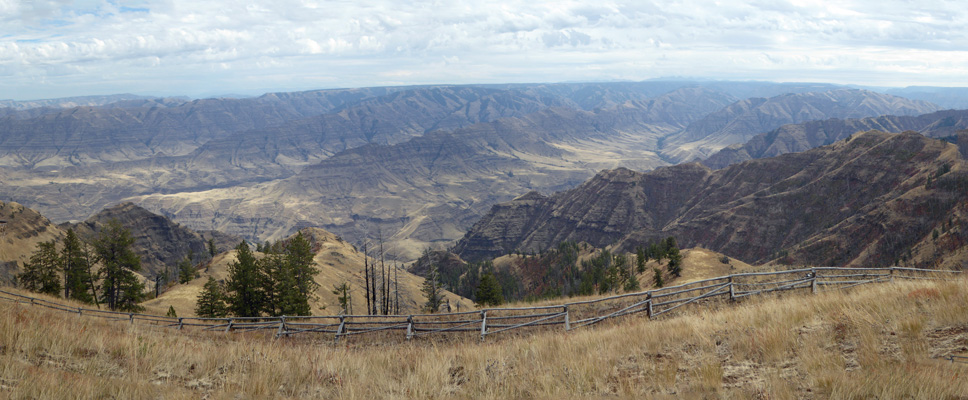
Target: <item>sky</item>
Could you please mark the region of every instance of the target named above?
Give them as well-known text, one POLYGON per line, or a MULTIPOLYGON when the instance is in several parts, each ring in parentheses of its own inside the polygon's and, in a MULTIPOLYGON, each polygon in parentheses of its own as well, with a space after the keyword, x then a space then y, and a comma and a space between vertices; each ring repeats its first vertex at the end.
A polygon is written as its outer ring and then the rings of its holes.
POLYGON ((20 100, 117 93, 197 97, 316 89, 397 85, 640 80, 677 77, 701 79, 822 82, 876 86, 968 86, 968 7, 958 1, 769 1, 480 1, 462 1, 164 0, 160 1, 94 0, 0 0, 0 99, 20 100))

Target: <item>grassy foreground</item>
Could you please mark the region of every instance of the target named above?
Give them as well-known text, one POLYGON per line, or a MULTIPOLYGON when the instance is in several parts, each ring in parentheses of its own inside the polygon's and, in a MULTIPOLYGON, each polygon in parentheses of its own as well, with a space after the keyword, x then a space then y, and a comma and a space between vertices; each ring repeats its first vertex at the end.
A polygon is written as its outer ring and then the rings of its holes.
POLYGON ((546 332, 524 337, 495 337, 482 344, 470 336, 465 343, 437 344, 422 339, 406 345, 377 344, 360 347, 334 347, 330 339, 280 339, 191 331, 181 332, 78 316, 0 301, 0 398, 10 398, 496 398, 648 397, 653 398, 918 398, 945 399, 968 398, 968 365, 938 359, 945 354, 968 355, 968 280, 946 282, 909 282, 858 287, 850 291, 754 299, 735 305, 695 307, 679 316, 651 321, 638 316, 572 332, 546 332))

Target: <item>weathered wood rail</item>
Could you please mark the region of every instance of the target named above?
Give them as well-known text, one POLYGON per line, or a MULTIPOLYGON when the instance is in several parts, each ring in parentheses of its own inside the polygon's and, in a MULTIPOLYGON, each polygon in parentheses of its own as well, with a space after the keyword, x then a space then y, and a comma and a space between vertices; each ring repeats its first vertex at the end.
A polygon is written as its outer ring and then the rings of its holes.
POLYGON ((337 344, 343 338, 370 336, 377 333, 406 332, 399 338, 408 340, 435 335, 478 335, 482 341, 489 335, 525 329, 536 329, 560 326, 567 331, 593 325, 603 321, 642 312, 649 318, 655 318, 689 305, 707 301, 737 301, 745 297, 783 291, 804 290, 814 294, 872 283, 887 282, 897 279, 924 280, 941 280, 960 274, 964 271, 919 269, 895 267, 866 268, 816 267, 770 272, 741 273, 696 281, 674 286, 556 305, 495 308, 453 313, 394 315, 352 315, 204 318, 190 317, 176 318, 146 314, 117 312, 68 306, 59 303, 0 290, 0 300, 29 304, 84 316, 99 317, 112 320, 144 323, 178 330, 193 328, 209 331, 236 332, 275 331, 276 337, 310 334, 330 335, 337 344))

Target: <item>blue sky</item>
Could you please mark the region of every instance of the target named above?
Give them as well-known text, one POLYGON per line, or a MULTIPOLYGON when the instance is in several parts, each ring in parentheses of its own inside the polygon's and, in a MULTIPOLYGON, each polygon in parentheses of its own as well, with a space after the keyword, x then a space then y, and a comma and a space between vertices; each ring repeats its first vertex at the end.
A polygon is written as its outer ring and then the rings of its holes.
POLYGON ((450 1, 331 1, 289 0, 243 2, 215 0, 116 1, 0 0, 0 99, 30 99, 113 93, 198 96, 342 87, 421 84, 640 80, 673 76, 715 79, 825 82, 881 86, 968 86, 968 7, 953 1, 744 1, 566 1, 549 3, 536 1, 472 2, 450 1))

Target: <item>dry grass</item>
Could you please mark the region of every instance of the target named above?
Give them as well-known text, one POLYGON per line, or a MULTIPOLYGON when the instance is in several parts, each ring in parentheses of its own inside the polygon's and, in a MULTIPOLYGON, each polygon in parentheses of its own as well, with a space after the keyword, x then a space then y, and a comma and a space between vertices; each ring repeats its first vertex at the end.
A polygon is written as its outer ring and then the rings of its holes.
POLYGON ((581 397, 722 398, 968 398, 968 364, 951 363, 937 358, 949 354, 968 355, 968 281, 910 282, 859 287, 847 293, 801 294, 755 299, 736 305, 689 311, 682 316, 650 321, 639 316, 569 333, 548 331, 529 336, 490 337, 481 344, 471 334, 467 340, 444 344, 423 340, 401 345, 337 346, 322 338, 285 339, 188 331, 182 332, 81 317, 8 302, 0 302, 0 397, 21 398, 265 398, 574 398, 581 397))

